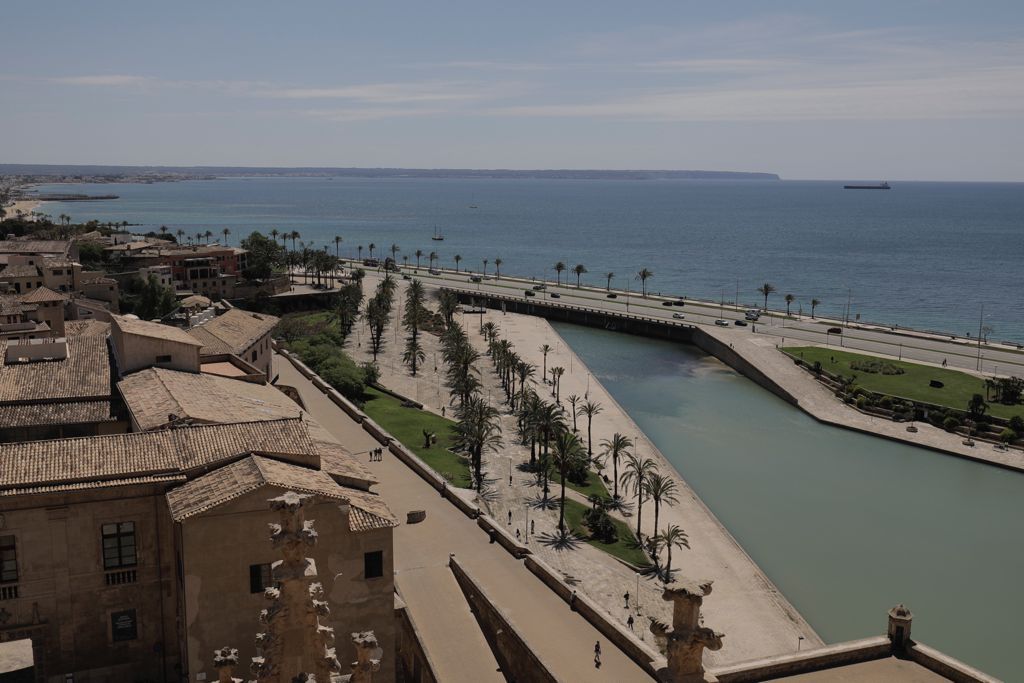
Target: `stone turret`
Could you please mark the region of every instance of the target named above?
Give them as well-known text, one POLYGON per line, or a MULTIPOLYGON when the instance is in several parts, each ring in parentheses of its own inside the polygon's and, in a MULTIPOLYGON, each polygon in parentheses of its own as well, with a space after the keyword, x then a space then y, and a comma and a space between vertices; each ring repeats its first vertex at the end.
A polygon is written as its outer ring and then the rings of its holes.
POLYGON ((673 621, 671 629, 652 619, 651 630, 657 639, 665 643, 668 665, 667 671, 663 672, 662 679, 668 683, 703 683, 705 679, 702 659, 705 648, 715 651, 721 649, 723 634, 700 625, 702 599, 711 593, 712 580, 694 581, 679 579, 671 587, 664 590, 662 598, 673 603, 673 621))
POLYGON ((887 634, 892 643, 894 650, 901 651, 905 649, 911 643, 910 639, 911 627, 913 616, 910 610, 901 603, 891 609, 889 614, 887 634))

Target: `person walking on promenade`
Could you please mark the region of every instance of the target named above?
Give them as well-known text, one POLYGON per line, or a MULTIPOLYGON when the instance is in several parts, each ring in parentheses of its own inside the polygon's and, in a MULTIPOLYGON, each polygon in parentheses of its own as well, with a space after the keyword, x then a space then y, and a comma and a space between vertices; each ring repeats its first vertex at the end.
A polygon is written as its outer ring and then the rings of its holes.
POLYGON ((512 519, 512 512, 510 509, 508 512, 508 524, 511 525, 512 519))
POLYGON ((535 532, 535 520, 531 520, 530 523, 530 533, 532 536, 535 532))
POLYGON ((594 651, 594 660, 596 668, 600 668, 601 664, 601 646, 600 641, 596 641, 594 651))
POLYGON ((517 541, 519 541, 521 536, 520 531, 517 527, 516 530, 516 537, 517 541))
POLYGON ((628 591, 624 594, 625 608, 628 609, 629 607, 629 601, 630 595, 628 591))
POLYGON ((632 631, 634 628, 634 619, 632 615, 630 615, 627 620, 627 624, 628 628, 632 631))

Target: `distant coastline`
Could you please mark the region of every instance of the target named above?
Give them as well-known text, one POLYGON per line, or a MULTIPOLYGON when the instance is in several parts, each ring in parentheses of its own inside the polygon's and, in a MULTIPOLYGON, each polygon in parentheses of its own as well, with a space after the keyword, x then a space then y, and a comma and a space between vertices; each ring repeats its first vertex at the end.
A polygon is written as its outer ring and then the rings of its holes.
POLYGON ((36 182, 102 183, 107 182, 162 182, 244 176, 401 178, 508 179, 632 180, 740 180, 777 181, 781 179, 778 174, 759 172, 689 170, 599 170, 547 169, 525 170, 499 169, 458 169, 368 168, 340 167, 277 167, 195 166, 188 167, 158 166, 47 165, 25 164, 0 164, 0 176, 17 176, 28 182, 29 177, 36 182))

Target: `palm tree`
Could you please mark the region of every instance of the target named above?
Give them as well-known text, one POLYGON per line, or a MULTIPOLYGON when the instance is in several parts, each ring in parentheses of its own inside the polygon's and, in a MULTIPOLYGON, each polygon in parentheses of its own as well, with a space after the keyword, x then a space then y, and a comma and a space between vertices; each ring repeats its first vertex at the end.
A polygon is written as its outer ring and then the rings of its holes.
POLYGON ((295 250, 296 241, 302 236, 297 230, 292 230, 287 236, 292 240, 293 244, 293 253, 295 250))
POLYGON ((272 228, 269 233, 276 245, 276 241, 279 235, 281 234, 279 230, 275 228, 272 228))
POLYGON ((560 406, 554 403, 541 402, 534 417, 534 427, 537 431, 542 444, 541 460, 538 471, 542 482, 543 497, 546 502, 549 490, 547 477, 549 467, 548 458, 550 440, 560 433, 566 431, 566 426, 564 420, 564 412, 560 406))
POLYGON ((543 344, 538 350, 543 354, 543 362, 542 377, 546 382, 547 371, 546 364, 547 354, 553 350, 551 346, 547 344, 543 344))
POLYGON ((769 295, 777 291, 774 285, 766 282, 756 290, 764 296, 764 307, 767 311, 767 300, 769 295))
POLYGON ((437 253, 433 251, 429 253, 429 262, 430 268, 433 268, 433 262, 439 258, 437 253))
POLYGON ((690 548, 688 536, 681 528, 676 525, 670 525, 659 534, 662 547, 667 548, 667 559, 665 577, 667 583, 671 581, 671 575, 672 553, 673 548, 690 548))
POLYGON ((559 523, 558 527, 561 534, 565 534, 564 514, 565 496, 565 482, 567 473, 582 457, 582 448, 576 435, 566 430, 562 430, 557 435, 554 443, 553 456, 554 463, 559 473, 561 489, 559 507, 559 523))
POLYGON ((175 231, 175 234, 178 239, 179 244, 181 242, 181 238, 185 235, 185 231, 180 228, 175 231))
POLYGON ((397 263, 396 254, 400 251, 400 247, 396 244, 393 243, 390 248, 390 251, 392 255, 392 261, 397 263))
POLYGON ((501 444, 501 432, 500 415, 498 409, 488 405, 486 399, 478 395, 470 395, 457 409, 457 422, 454 428, 456 446, 469 452, 473 466, 476 492, 481 492, 483 482, 482 469, 482 455, 485 450, 497 451, 501 444))
POLYGON ((573 272, 577 275, 577 288, 579 289, 581 286, 580 279, 582 274, 588 272, 587 268, 582 264, 578 264, 573 268, 573 272))
POLYGON ((335 253, 336 258, 340 258, 340 252, 339 250, 340 244, 343 240, 342 236, 335 235, 333 239, 336 249, 336 255, 335 253))
POLYGON ((630 438, 619 433, 615 433, 612 438, 603 440, 601 444, 606 457, 611 457, 613 465, 613 499, 619 499, 618 488, 619 484, 618 469, 619 459, 629 455, 629 450, 634 445, 630 438))
POLYGON ((196 236, 196 241, 197 245, 202 243, 203 233, 202 231, 197 231, 196 236))
POLYGON ((631 488, 637 500, 637 539, 642 540, 641 526, 642 518, 642 506, 644 499, 647 495, 648 480, 650 475, 657 470, 653 460, 640 457, 634 454, 628 454, 624 473, 622 479, 623 486, 631 488))
POLYGON ((614 272, 608 272, 605 276, 607 281, 606 288, 607 291, 610 291, 610 284, 615 275, 614 272))
POLYGON ((361 260, 361 254, 364 247, 362 245, 358 245, 357 250, 358 255, 358 259, 361 260))
POLYGON ((564 367, 554 367, 551 371, 555 379, 554 383, 555 391, 555 397, 556 401, 560 401, 560 379, 565 371, 564 367))
POLYGON ((161 225, 159 230, 164 237, 168 234, 168 229, 166 225, 161 225))
POLYGON ((560 274, 566 270, 566 266, 563 262, 559 261, 554 265, 554 269, 556 272, 556 284, 560 284, 560 274))
POLYGON ((580 413, 587 416, 587 449, 589 457, 593 458, 592 443, 592 423, 593 417, 603 411, 601 404, 594 401, 587 400, 580 408, 580 413))
POLYGON ((374 250, 376 247, 375 243, 371 242, 368 246, 369 256, 370 259, 372 259, 374 250))
POLYGON ((572 406, 573 426, 573 431, 574 433, 578 431, 577 422, 577 417, 579 413, 578 405, 582 399, 577 394, 573 394, 567 397, 567 399, 572 406))
POLYGON ((214 234, 211 230, 206 230, 204 234, 205 239, 206 237, 207 244, 209 244, 210 239, 213 235, 214 234))
POLYGON ((453 259, 456 265, 456 271, 458 274, 459 270, 459 265, 462 259, 462 255, 456 254, 453 259))
POLYGON ((646 298, 646 281, 650 278, 654 276, 653 272, 646 268, 642 268, 637 274, 636 279, 640 279, 642 286, 642 296, 646 298))
POLYGON ((226 227, 222 229, 222 234, 224 235, 225 241, 225 246, 227 246, 228 242, 228 237, 231 233, 230 229, 226 227))
POLYGON ((496 279, 500 279, 500 268, 504 261, 500 258, 495 258, 494 263, 496 270, 496 279))
POLYGON ((786 315, 789 316, 790 312, 791 302, 795 301, 795 297, 792 293, 788 293, 784 296, 784 300, 786 304, 786 315))
POLYGON ((486 276, 487 264, 488 266, 489 261, 488 259, 483 259, 483 275, 486 276))
POLYGON ((678 503, 678 499, 677 494, 678 488, 674 479, 663 475, 659 472, 655 471, 648 478, 648 491, 650 496, 654 503, 654 529, 658 529, 660 506, 662 502, 668 505, 673 505, 678 503))
POLYGON ((812 297, 811 304, 811 312, 812 320, 815 316, 815 308, 822 303, 817 299, 812 297))
POLYGON ((420 266, 420 260, 423 255, 423 251, 421 249, 417 249, 415 253, 415 255, 417 262, 416 264, 417 270, 420 266))

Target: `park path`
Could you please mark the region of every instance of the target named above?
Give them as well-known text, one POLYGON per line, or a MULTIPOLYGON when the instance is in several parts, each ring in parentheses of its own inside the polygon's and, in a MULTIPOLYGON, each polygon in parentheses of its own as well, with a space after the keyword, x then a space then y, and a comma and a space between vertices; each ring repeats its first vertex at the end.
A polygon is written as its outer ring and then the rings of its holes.
MULTIPOLYGON (((562 601, 549 588, 497 544, 489 544, 487 534, 400 461, 386 453, 383 462, 366 463, 380 480, 375 489, 401 520, 409 510, 422 509, 428 514, 424 522, 413 525, 401 524, 395 531, 394 542, 396 585, 423 635, 424 645, 442 681, 474 681, 503 680, 497 665, 446 562, 454 552, 465 569, 493 600, 540 658, 564 681, 648 681, 650 676, 562 601), (602 668, 594 668, 593 651, 597 640, 602 644, 602 668)), ((281 383, 296 387, 309 413, 333 434, 349 452, 361 453, 379 445, 281 356, 276 357, 281 383)))

